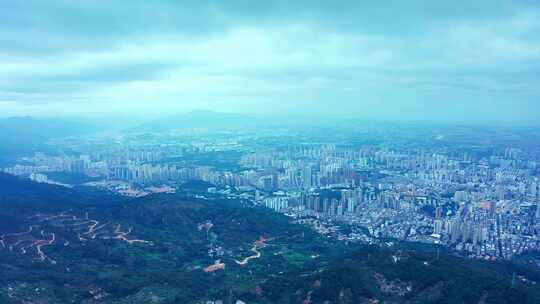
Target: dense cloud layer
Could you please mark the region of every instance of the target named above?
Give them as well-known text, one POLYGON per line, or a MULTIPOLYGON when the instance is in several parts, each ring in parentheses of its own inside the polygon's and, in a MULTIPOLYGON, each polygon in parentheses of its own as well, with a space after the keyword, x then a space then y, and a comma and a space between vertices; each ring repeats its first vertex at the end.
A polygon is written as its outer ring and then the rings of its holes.
POLYGON ((0 6, 0 104, 2 115, 97 114, 107 112, 151 113, 158 114, 203 109, 249 113, 299 113, 317 116, 331 114, 381 119, 435 120, 464 122, 530 124, 540 116, 540 7, 533 1, 476 1, 472 4, 441 3, 433 1, 397 1, 391 5, 368 5, 360 1, 167 1, 1 1, 0 6))

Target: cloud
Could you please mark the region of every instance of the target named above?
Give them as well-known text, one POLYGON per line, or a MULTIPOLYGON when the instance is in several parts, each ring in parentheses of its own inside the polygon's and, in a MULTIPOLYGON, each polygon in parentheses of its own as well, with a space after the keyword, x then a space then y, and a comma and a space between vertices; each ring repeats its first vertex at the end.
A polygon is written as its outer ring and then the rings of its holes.
POLYGON ((399 2, 394 5, 376 6, 354 2, 330 6, 326 3, 274 1, 256 4, 242 1, 220 2, 148 2, 144 1, 122 2, 53 1, 28 3, 8 2, 0 4, 0 16, 7 25, 0 30, 0 101, 6 115, 23 113, 27 108, 27 114, 123 112, 128 111, 156 114, 204 108, 226 111, 260 113, 310 110, 316 115, 341 114, 398 119, 422 119, 449 120, 457 118, 445 113, 456 113, 472 107, 478 121, 509 120, 530 120, 533 112, 540 114, 538 81, 540 58, 540 28, 538 8, 525 2, 510 6, 507 2, 475 2, 474 7, 441 4, 425 6, 423 2, 399 2), (525 113, 515 112, 508 118, 508 110, 514 102, 524 102, 531 108, 525 113), (482 111, 483 106, 494 105, 501 111, 482 111))

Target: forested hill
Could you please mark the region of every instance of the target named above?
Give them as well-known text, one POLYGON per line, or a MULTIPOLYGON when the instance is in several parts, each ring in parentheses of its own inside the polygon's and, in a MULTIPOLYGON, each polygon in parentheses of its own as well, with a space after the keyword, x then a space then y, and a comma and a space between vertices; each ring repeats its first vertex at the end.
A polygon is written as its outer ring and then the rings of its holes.
POLYGON ((163 194, 134 199, 129 199, 86 188, 68 188, 31 182, 0 173, 0 303, 199 303, 220 300, 224 303, 234 303, 238 300, 251 303, 540 303, 540 276, 536 265, 519 265, 468 260, 441 253, 438 259, 433 252, 400 247, 385 248, 348 244, 321 236, 301 225, 292 224, 288 217, 248 203, 229 199, 194 199, 181 194, 163 194))

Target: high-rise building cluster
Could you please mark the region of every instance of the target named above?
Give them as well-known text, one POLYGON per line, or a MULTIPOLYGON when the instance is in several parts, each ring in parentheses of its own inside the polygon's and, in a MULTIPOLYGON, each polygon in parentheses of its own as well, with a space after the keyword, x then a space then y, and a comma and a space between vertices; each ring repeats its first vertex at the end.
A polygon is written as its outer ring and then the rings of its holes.
POLYGON ((101 179, 100 185, 113 185, 109 188, 130 192, 125 190, 156 186, 179 187, 190 180, 201 180, 215 185, 210 191, 251 200, 256 203, 286 214, 301 222, 310 223, 319 231, 336 233, 339 237, 371 242, 383 239, 422 242, 443 245, 467 256, 486 258, 509 258, 518 253, 536 249, 540 244, 540 173, 538 151, 517 148, 493 148, 476 150, 467 147, 431 145, 417 146, 388 142, 366 145, 310 144, 268 145, 261 138, 240 136, 235 141, 227 137, 192 139, 178 143, 169 139, 128 139, 107 145, 98 143, 99 149, 93 149, 81 144, 77 153, 59 153, 52 155, 39 152, 21 159, 19 163, 3 169, 8 173, 27 176, 39 182, 50 182, 46 175, 52 172, 75 173, 101 179), (344 236, 337 227, 343 224, 351 225, 354 231, 344 236))

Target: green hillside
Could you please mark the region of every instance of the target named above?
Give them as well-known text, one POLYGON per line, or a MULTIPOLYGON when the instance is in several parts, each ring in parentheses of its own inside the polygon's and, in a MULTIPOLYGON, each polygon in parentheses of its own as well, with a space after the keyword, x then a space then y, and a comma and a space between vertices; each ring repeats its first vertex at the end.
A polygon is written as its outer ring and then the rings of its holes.
POLYGON ((540 281, 538 270, 517 265, 474 261, 441 254, 439 259, 431 252, 408 249, 371 247, 347 244, 321 237, 305 227, 291 224, 288 218, 267 209, 236 200, 220 199, 196 199, 180 194, 164 194, 135 199, 128 199, 84 188, 71 189, 31 182, 0 174, 0 236, 0 303, 199 303, 216 300, 233 303, 239 300, 249 303, 517 303, 539 303, 540 290, 534 282, 540 281), (512 285, 513 272, 516 282, 512 285))

